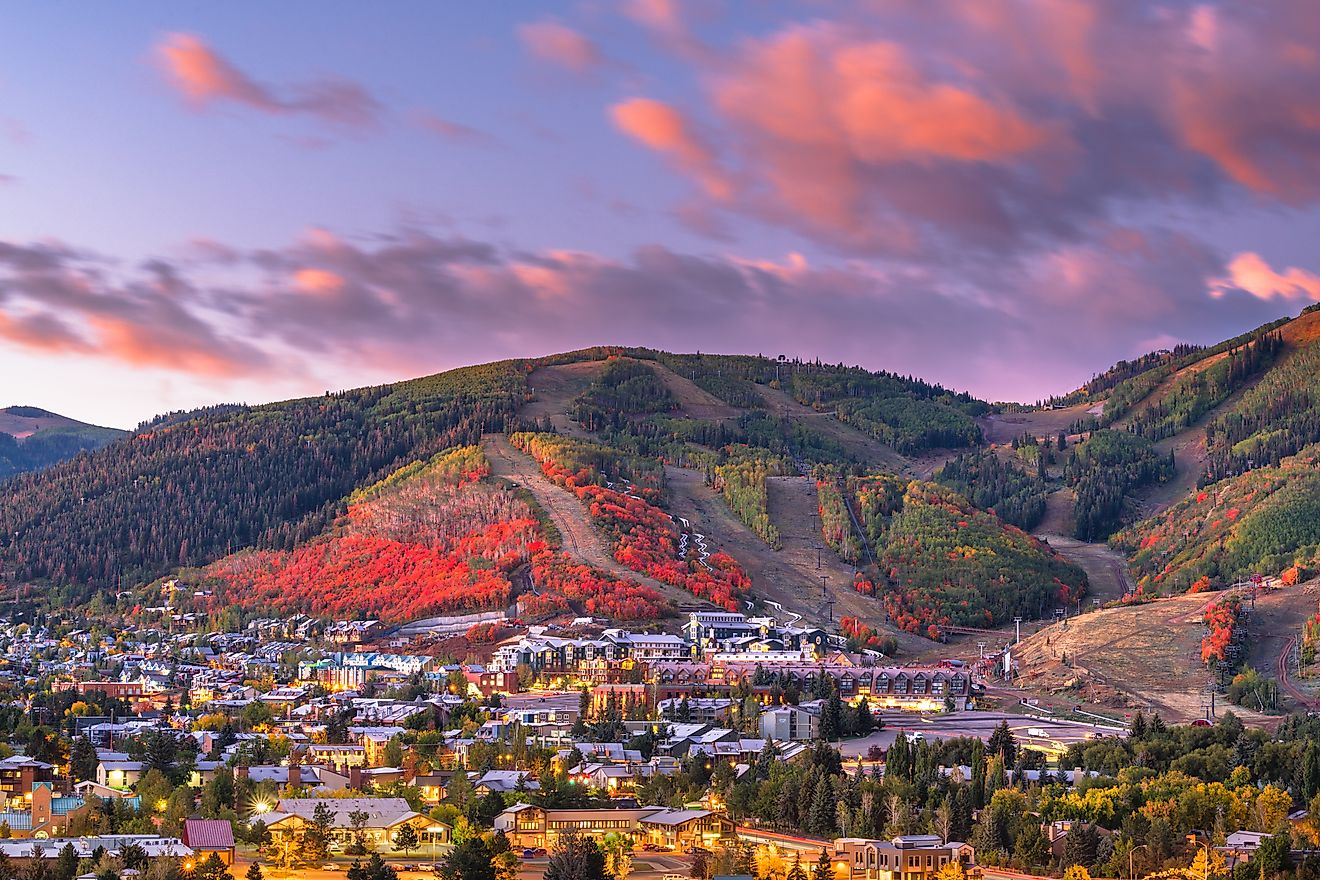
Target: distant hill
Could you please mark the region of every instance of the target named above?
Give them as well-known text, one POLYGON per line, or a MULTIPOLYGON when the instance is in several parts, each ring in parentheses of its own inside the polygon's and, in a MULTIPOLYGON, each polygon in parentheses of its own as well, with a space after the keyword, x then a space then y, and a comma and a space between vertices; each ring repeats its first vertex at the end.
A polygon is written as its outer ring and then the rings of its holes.
POLYGON ((19 405, 0 410, 0 479, 31 471, 39 470, 74 456, 80 452, 99 449, 128 434, 124 431, 87 424, 37 407, 19 405))

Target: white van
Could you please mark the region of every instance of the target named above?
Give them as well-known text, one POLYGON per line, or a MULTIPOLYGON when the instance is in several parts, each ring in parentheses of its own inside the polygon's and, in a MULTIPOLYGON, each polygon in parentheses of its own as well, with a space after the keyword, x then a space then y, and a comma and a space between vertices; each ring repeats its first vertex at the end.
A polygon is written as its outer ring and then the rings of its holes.
POLYGON ((1048 732, 1044 729, 1039 727, 1029 727, 1027 731, 1028 736, 1040 738, 1048 738, 1049 736, 1048 732))

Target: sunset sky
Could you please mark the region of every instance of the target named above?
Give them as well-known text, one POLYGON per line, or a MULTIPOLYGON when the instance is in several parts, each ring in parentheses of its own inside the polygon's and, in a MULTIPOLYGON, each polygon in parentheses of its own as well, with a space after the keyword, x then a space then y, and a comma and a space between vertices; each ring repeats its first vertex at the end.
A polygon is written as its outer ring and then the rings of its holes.
POLYGON ((1030 400, 1071 389, 1114 361, 1178 342, 1212 343, 1320 300, 1320 3, 1296 0, 1265 4, 1039 0, 896 0, 784 3, 767 0, 584 0, 574 3, 172 3, 28 4, 10 10, 0 34, 0 367, 7 379, 0 404, 29 403, 102 424, 129 426, 158 412, 224 401, 256 402, 404 378, 465 364, 607 343, 690 350, 797 355, 921 375, 993 400, 1030 400))

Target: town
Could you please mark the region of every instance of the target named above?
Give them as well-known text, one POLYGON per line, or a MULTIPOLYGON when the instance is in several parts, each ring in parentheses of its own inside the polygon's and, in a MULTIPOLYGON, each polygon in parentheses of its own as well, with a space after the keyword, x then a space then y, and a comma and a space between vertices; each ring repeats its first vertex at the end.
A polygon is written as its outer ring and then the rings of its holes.
POLYGON ((853 651, 837 632, 719 610, 692 610, 676 633, 622 629, 583 617, 564 625, 477 624, 466 640, 482 658, 445 656, 433 634, 406 634, 378 622, 256 618, 235 632, 192 632, 184 615, 170 615, 168 632, 107 632, 42 618, 3 626, 1 679, 17 699, 0 712, 10 744, 0 765, 0 877, 180 876, 205 878, 442 876, 456 880, 575 877, 859 880, 1119 876, 1162 870, 1257 872, 1265 862, 1309 861, 1320 826, 1310 820, 1310 800, 1320 791, 1320 754, 1312 721, 1289 722, 1274 736, 1246 729, 1232 716, 1179 728, 1139 714, 1130 720, 1049 716, 1003 694, 991 662, 894 665, 874 650, 853 651))

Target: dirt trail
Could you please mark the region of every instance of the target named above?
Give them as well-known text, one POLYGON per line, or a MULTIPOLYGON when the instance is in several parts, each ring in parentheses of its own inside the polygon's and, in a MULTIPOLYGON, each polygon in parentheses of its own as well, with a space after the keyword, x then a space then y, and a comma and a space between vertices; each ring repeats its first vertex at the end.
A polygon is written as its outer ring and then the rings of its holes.
POLYGON ((909 460, 887 445, 841 421, 831 412, 821 412, 799 403, 783 391, 757 384, 755 389, 765 402, 771 414, 796 420, 806 420, 809 427, 838 442, 848 454, 861 461, 889 472, 913 476, 917 476, 909 460))
POLYGON ((1248 663, 1264 675, 1279 680, 1285 696, 1294 708, 1312 708, 1316 703, 1315 680, 1294 677, 1293 652, 1305 620, 1314 613, 1320 594, 1320 582, 1312 581, 1301 585, 1262 591, 1248 619, 1248 663))
POLYGON ((483 436, 481 446, 491 463, 494 475, 511 481, 527 489, 546 512, 560 532, 565 552, 584 563, 613 575, 650 586, 676 602, 688 604, 697 600, 690 593, 633 571, 614 559, 606 538, 593 524, 585 507, 576 497, 544 476, 536 462, 530 457, 513 447, 505 435, 489 434, 483 436))
POLYGON ((833 610, 835 624, 842 615, 858 617, 874 627, 894 634, 905 651, 929 650, 931 642, 886 627, 880 603, 850 589, 855 569, 840 559, 819 539, 814 483, 807 477, 771 477, 769 488, 769 515, 781 534, 782 550, 774 551, 733 515, 719 494, 706 485, 700 472, 667 466, 666 471, 671 513, 691 519, 693 528, 706 534, 715 546, 728 552, 743 566, 752 580, 754 598, 780 603, 786 610, 802 615, 803 623, 828 623, 829 610, 821 597, 820 574, 828 575, 827 592, 836 601, 833 610), (816 546, 822 547, 820 570, 816 568, 816 546))

